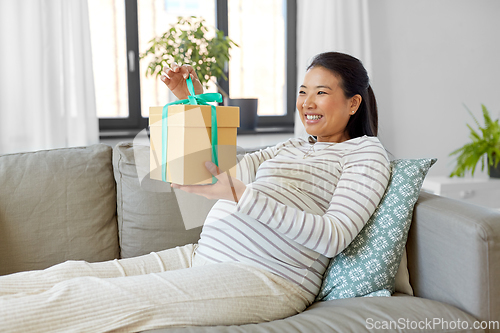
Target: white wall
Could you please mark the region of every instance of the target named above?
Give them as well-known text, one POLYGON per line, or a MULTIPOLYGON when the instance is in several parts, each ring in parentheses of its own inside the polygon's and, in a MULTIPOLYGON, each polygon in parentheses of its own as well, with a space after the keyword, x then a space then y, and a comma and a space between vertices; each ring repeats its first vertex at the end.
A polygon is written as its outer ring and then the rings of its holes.
POLYGON ((431 168, 430 175, 448 175, 452 169, 453 161, 447 154, 469 141, 466 123, 474 123, 461 103, 465 103, 478 119, 482 119, 480 104, 485 104, 496 119, 500 112, 500 0, 421 0, 417 1, 399 0, 377 0, 369 2, 370 27, 372 55, 372 85, 378 100, 379 108, 379 136, 386 148, 393 154, 392 158, 438 157, 438 163, 431 168))

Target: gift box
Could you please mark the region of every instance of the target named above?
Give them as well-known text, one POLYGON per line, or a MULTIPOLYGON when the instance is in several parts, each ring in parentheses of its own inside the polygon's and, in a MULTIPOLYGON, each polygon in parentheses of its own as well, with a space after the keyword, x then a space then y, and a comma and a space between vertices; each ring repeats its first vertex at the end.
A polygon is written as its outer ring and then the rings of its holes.
POLYGON ((168 113, 164 122, 163 107, 150 107, 149 123, 150 127, 150 178, 184 185, 205 184, 212 184, 215 180, 205 166, 205 162, 217 160, 219 168, 222 172, 228 172, 231 176, 236 177, 236 157, 237 127, 239 127, 239 107, 233 107, 217 106, 214 113, 211 105, 168 105, 168 113), (216 128, 212 134, 212 124, 216 115, 216 128), (214 134, 216 139, 216 146, 212 144, 214 134), (166 167, 162 167, 162 161, 166 161, 166 167), (166 131, 162 130, 165 123, 166 131), (162 147, 166 141, 166 148, 162 147))

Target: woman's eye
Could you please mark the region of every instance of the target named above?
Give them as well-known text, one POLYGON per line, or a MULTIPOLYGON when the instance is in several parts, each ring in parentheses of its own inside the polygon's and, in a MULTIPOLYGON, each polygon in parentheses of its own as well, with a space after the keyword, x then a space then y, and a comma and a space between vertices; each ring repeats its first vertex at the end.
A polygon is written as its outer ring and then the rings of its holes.
POLYGON ((303 91, 299 91, 299 95, 302 95, 306 93, 303 91))
POLYGON ((319 91, 318 94, 325 94, 327 93, 323 91, 319 91))

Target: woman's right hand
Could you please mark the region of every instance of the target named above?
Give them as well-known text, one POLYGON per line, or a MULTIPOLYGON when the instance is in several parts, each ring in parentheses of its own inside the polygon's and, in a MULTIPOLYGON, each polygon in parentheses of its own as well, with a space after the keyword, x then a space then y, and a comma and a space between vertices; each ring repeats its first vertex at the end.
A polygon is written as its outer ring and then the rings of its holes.
POLYGON ((162 72, 161 79, 178 99, 185 99, 189 97, 189 92, 186 81, 186 80, 190 74, 192 80, 196 96, 203 93, 203 87, 197 76, 195 70, 189 65, 182 65, 180 66, 174 62, 171 67, 164 67, 162 72))

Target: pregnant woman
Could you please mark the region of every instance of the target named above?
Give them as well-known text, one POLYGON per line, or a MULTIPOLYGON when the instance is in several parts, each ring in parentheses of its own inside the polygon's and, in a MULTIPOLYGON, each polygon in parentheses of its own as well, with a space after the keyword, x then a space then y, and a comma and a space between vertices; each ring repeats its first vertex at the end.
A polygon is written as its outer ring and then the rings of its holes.
MULTIPOLYGON (((294 139, 242 157, 238 164, 238 176, 232 179, 209 162, 206 166, 218 180, 215 184, 202 186, 183 186, 171 184, 175 188, 219 200, 207 216, 199 242, 138 257, 98 263, 70 261, 39 271, 23 272, 0 277, 0 321, 3 332, 96 332, 117 331, 132 332, 170 326, 247 324, 281 319, 301 312, 314 302, 329 260, 349 245, 371 216, 381 199, 389 180, 389 162, 384 148, 377 138, 377 106, 366 71, 360 61, 346 54, 331 52, 317 55, 308 68, 297 98, 297 108, 306 130, 311 136, 309 140, 294 139)), ((178 98, 183 99, 188 95, 186 78, 192 79, 197 94, 202 93, 202 88, 192 67, 174 65, 164 71, 161 79, 178 98)))

